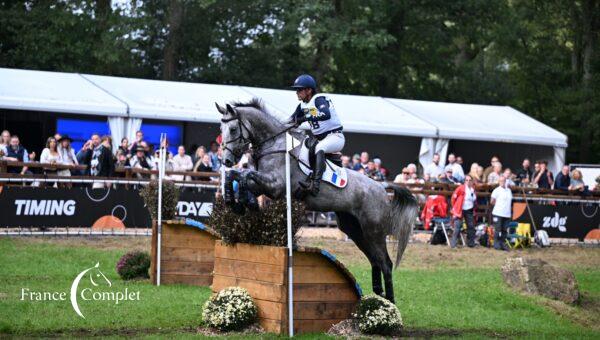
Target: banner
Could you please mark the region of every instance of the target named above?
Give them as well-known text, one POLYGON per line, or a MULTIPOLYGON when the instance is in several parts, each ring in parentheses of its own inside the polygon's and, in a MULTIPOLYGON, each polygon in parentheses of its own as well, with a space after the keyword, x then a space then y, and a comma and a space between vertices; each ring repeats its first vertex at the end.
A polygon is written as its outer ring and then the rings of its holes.
MULTIPOLYGON (((129 227, 135 227, 142 228, 151 227, 151 217, 144 203, 137 190, 121 188, 117 189, 58 188, 9 187, 3 186, 0 193, 0 227, 78 227, 107 226, 116 228, 129 227)), ((216 189, 199 191, 187 189, 181 191, 177 208, 178 217, 191 218, 205 223, 212 208, 216 189)))
MULTIPOLYGON (((551 205, 530 204, 529 205, 536 226, 538 230, 546 230, 550 238, 576 238, 582 241, 588 236, 588 238, 595 238, 595 234, 600 226, 600 205, 589 203, 574 203, 551 205)), ((525 203, 513 203, 513 220, 523 223, 531 223, 531 219, 525 203)))

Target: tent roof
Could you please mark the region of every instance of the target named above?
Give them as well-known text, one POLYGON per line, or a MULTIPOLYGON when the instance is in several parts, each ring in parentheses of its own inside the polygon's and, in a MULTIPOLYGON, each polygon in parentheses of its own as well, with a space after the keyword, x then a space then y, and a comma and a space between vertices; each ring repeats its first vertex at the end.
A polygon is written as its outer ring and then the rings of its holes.
MULTIPOLYGON (((391 104, 380 97, 334 94, 326 94, 332 101, 337 112, 344 125, 344 131, 363 133, 395 135, 427 137, 436 137, 436 130, 434 126, 398 107, 391 104)), ((294 91, 267 89, 263 88, 243 87, 247 91, 264 100, 268 108, 277 111, 286 116, 291 115, 299 103, 294 91)))
POLYGON ((0 68, 0 108, 24 110, 45 111, 84 114, 98 114, 116 116, 127 116, 127 111, 126 103, 120 101, 101 89, 95 86, 75 73, 63 73, 0 68))
POLYGON ((130 116, 138 118, 195 121, 215 123, 220 121, 220 115, 215 106, 215 102, 223 103, 238 100, 250 100, 252 96, 237 86, 151 80, 91 75, 82 75, 86 78, 122 100, 128 103, 130 116))
POLYGON ((543 145, 563 147, 567 147, 567 136, 560 132, 544 124, 509 106, 476 105, 399 99, 385 98, 391 103, 427 121, 437 127, 440 138, 518 143, 543 145))

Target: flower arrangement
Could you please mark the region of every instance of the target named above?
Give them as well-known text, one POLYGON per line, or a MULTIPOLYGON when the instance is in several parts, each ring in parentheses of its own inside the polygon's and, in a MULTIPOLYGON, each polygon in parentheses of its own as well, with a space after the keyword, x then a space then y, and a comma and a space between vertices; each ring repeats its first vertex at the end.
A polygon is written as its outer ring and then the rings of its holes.
POLYGON ((210 327, 216 328, 221 331, 239 331, 253 324, 257 318, 257 308, 252 298, 245 289, 238 287, 229 287, 222 290, 218 293, 214 295, 205 303, 202 315, 203 321, 210 327))
MULTIPOLYGON (((173 219, 176 214, 176 209, 179 197, 179 190, 172 181, 163 181, 162 188, 162 219, 164 220, 173 219)), ((158 180, 151 180, 149 184, 143 187, 138 191, 144 202, 146 207, 149 211, 152 219, 157 221, 158 217, 158 180)))
POLYGON ((133 251, 127 253, 120 258, 116 266, 116 270, 122 279, 127 280, 135 279, 140 278, 149 278, 148 271, 150 266, 151 260, 150 256, 148 253, 140 251, 133 251))
POLYGON ((403 325, 401 315, 396 305, 385 299, 375 294, 370 294, 363 297, 357 308, 357 311, 355 315, 358 323, 358 327, 361 332, 367 334, 374 334, 389 335, 398 331, 403 325))
MULTIPOLYGON (((285 199, 274 200, 270 201, 267 207, 259 210, 246 209, 245 213, 241 216, 233 211, 222 199, 218 198, 213 205, 213 209, 207 224, 217 232, 224 243, 230 245, 238 243, 246 243, 258 245, 279 246, 287 246, 286 211, 287 208, 285 199)), ((297 231, 305 220, 305 209, 303 203, 296 201, 292 201, 292 232, 295 236, 297 231)))

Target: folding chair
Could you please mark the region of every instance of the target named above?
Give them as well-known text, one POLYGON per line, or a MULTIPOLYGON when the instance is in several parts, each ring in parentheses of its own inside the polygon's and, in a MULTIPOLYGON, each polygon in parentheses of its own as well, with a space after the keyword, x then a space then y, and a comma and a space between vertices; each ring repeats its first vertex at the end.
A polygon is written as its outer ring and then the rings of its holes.
POLYGON ((530 246, 532 242, 531 229, 531 225, 527 223, 510 222, 508 228, 507 237, 506 241, 509 247, 515 249, 519 247, 524 248, 530 246), (511 244, 510 239, 514 242, 511 244), (514 230, 511 234, 511 229, 514 230))
MULTIPOLYGON (((432 235, 432 239, 435 234, 438 228, 441 228, 446 239, 446 242, 449 247, 451 246, 450 242, 446 225, 448 225, 452 231, 451 220, 450 218, 444 218, 434 217, 432 220, 434 224, 433 232, 432 235)), ((464 238, 462 234, 460 234, 460 238, 462 242, 463 245, 466 245, 464 238)))

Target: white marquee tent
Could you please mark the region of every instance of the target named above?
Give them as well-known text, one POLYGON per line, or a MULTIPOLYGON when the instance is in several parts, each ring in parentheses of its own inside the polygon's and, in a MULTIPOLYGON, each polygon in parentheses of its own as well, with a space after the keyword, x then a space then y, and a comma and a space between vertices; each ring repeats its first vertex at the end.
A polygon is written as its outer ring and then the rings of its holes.
MULTIPOLYGON (((291 91, 239 86, 149 80, 67 73, 35 71, 0 68, 0 109, 24 110, 107 116, 115 142, 123 136, 131 138, 144 119, 150 119, 210 123, 216 124, 221 120, 214 106, 215 102, 245 101, 255 97, 261 97, 268 108, 280 118, 289 116, 297 104, 295 93, 291 91)), ((449 141, 460 140, 532 145, 548 148, 554 151, 547 157, 554 170, 563 163, 567 139, 565 135, 510 107, 482 105, 458 104, 336 94, 329 94, 344 124, 345 131, 367 135, 404 136, 422 139, 418 158, 422 165, 429 163, 434 152, 445 154, 448 150, 449 141)))

